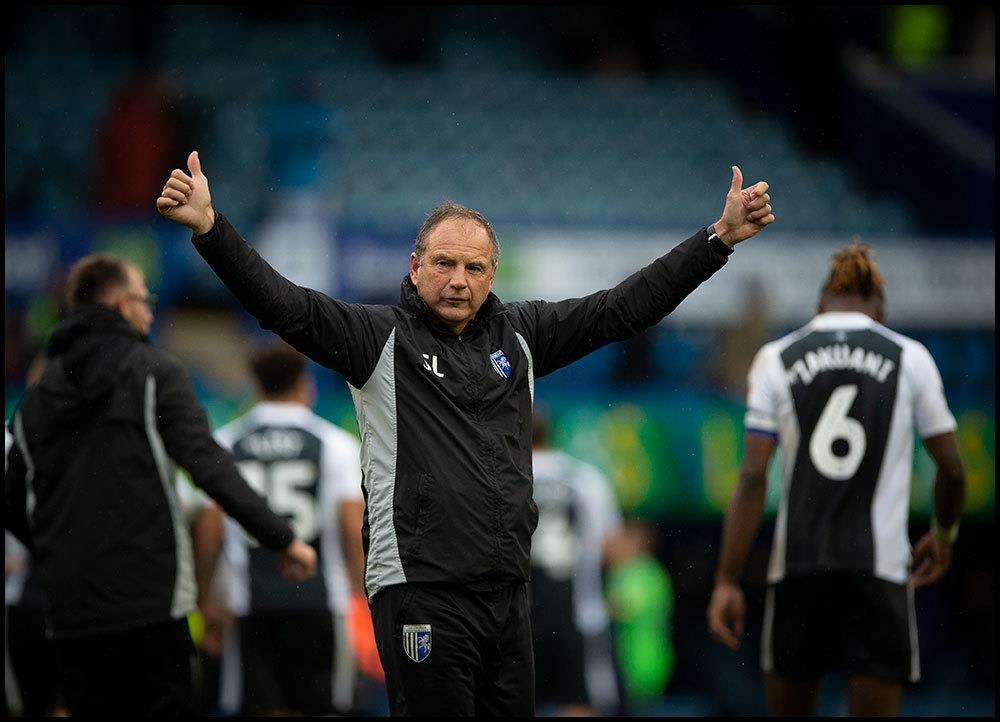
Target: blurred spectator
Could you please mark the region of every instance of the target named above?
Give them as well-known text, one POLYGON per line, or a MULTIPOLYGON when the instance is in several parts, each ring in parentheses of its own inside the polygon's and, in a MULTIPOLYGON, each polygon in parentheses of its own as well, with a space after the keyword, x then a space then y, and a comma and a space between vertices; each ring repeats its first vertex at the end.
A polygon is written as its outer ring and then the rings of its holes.
POLYGON ((888 39, 890 54, 895 64, 908 69, 917 69, 928 66, 938 59, 948 50, 949 36, 951 27, 950 16, 950 9, 941 5, 900 5, 891 8, 890 14, 888 39))
POLYGON ((9 716, 22 716, 32 717, 60 715, 65 712, 59 689, 57 665, 58 661, 54 644, 47 634, 46 613, 48 604, 36 574, 32 573, 29 555, 25 547, 11 534, 5 531, 4 555, 5 559, 5 714, 9 716))
POLYGON ((756 349, 768 339, 770 330, 770 313, 766 289, 758 279, 752 279, 746 286, 743 293, 744 299, 741 305, 743 312, 733 325, 722 329, 716 344, 716 350, 711 356, 711 366, 709 377, 713 384, 728 395, 741 398, 745 396, 747 372, 756 349))
POLYGON ((534 641, 536 681, 536 708, 540 714, 553 713, 562 716, 618 713, 622 704, 619 676, 615 667, 608 612, 603 593, 603 567, 608 547, 613 544, 621 526, 621 515, 610 482, 597 468, 550 447, 551 428, 548 416, 536 407, 533 422, 533 496, 539 510, 538 524, 532 538, 531 573, 532 630, 534 641))
POLYGON ((127 80, 114 97, 99 127, 96 143, 95 188, 97 206, 114 215, 136 212, 149 215, 150 201, 162 184, 162 176, 199 134, 193 126, 192 114, 184 108, 183 92, 176 74, 164 68, 152 72, 140 71, 127 80))
POLYGON ((675 661, 672 637, 672 623, 674 603, 673 584, 668 573, 652 554, 653 534, 647 523, 640 521, 627 522, 624 530, 607 549, 609 566, 607 592, 615 627, 616 649, 627 692, 630 711, 637 713, 654 710, 672 676, 675 661))
MULTIPOLYGON (((5 530, 4 537, 5 602, 4 652, 5 678, 5 714, 9 716, 66 716, 67 712, 59 684, 58 659, 55 645, 48 633, 47 615, 48 603, 36 573, 32 573, 32 567, 28 550, 13 534, 5 530)), ((38 381, 45 366, 44 356, 39 354, 28 369, 26 384, 33 385, 38 381)), ((13 444, 13 435, 5 428, 5 472, 7 464, 7 454, 13 444)))
POLYGON ((991 74, 995 73, 995 42, 996 38, 995 21, 995 11, 993 7, 985 6, 976 9, 973 19, 967 26, 968 35, 967 46, 967 52, 973 61, 991 74))
POLYGON ((269 138, 268 163, 276 184, 279 188, 296 189, 314 187, 319 179, 320 161, 328 155, 338 156, 340 140, 336 131, 339 126, 339 112, 323 101, 317 88, 306 80, 300 80, 289 87, 267 112, 267 123, 269 138))

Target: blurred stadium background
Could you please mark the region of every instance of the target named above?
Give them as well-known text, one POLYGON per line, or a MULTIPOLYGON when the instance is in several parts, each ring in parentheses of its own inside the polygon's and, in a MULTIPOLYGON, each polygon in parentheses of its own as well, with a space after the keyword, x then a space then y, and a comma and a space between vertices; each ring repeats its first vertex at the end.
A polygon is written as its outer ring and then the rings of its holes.
MULTIPOLYGON (((953 569, 942 583, 917 595, 924 677, 903 702, 909 714, 993 714, 995 543, 994 11, 992 7, 733 8, 651 9, 454 7, 375 9, 281 6, 266 8, 19 7, 8 11, 5 54, 5 418, 23 393, 26 371, 59 317, 64 273, 75 259, 96 250, 125 254, 143 268, 160 299, 153 338, 185 361, 215 425, 226 423, 250 404, 244 354, 263 332, 234 302, 177 228, 157 218, 152 205, 167 173, 197 147, 216 203, 271 262, 296 281, 355 302, 394 302, 415 231, 428 208, 446 198, 480 209, 494 221, 505 247, 496 289, 501 298, 567 297, 607 286, 716 217, 733 162, 771 185, 780 223, 739 250, 729 269, 643 338, 605 349, 539 383, 538 393, 552 411, 558 445, 606 470, 627 516, 651 522, 656 572, 636 571, 650 594, 611 589, 618 629, 658 629, 658 652, 618 645, 638 709, 657 714, 762 713, 757 654, 769 529, 762 530, 748 578, 749 640, 736 655, 711 642, 704 621, 723 511, 737 479, 746 370, 757 347, 810 318, 831 251, 856 236, 873 245, 889 287, 889 324, 927 344, 941 370, 968 468, 968 504, 953 569)), ((356 429, 351 399, 341 378, 317 368, 322 415, 356 429)), ((919 452, 913 489, 913 533, 927 526, 933 465, 919 452)), ((844 712, 836 678, 824 690, 823 711, 844 712)))

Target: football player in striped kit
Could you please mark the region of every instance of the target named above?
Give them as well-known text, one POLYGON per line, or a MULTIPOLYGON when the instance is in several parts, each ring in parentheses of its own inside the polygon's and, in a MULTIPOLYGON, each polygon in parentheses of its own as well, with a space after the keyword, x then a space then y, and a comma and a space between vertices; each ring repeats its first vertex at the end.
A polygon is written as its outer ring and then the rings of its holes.
POLYGON ((744 457, 739 484, 727 512, 708 620, 713 636, 734 650, 739 644, 744 622, 744 599, 738 583, 763 512, 768 461, 779 444, 783 455, 783 483, 769 566, 761 657, 769 707, 778 714, 815 713, 821 677, 834 669, 847 671, 851 715, 898 714, 904 684, 918 681, 920 672, 913 589, 935 582, 947 569, 964 499, 964 474, 955 434, 956 423, 948 407, 937 366, 923 345, 884 326, 885 285, 866 245, 853 244, 836 253, 820 298, 819 313, 804 327, 760 349, 750 369, 744 457), (931 528, 911 553, 907 527, 915 433, 937 465, 931 528))
POLYGON ((261 547, 230 519, 225 519, 222 548, 214 586, 222 589, 223 605, 237 620, 223 635, 219 708, 222 712, 260 715, 283 714, 326 714, 349 711, 353 703, 355 668, 347 620, 353 592, 360 598, 364 564, 361 540, 363 505, 358 440, 312 412, 314 390, 303 356, 283 342, 257 350, 250 361, 261 399, 246 414, 215 432, 220 445, 232 451, 242 474, 278 514, 286 517, 304 540, 318 551, 318 574, 306 582, 290 585, 266 565, 261 547))
POLYGON ((539 509, 539 521, 532 539, 531 601, 536 680, 536 702, 539 713, 572 716, 620 713, 622 703, 621 686, 614 658, 609 614, 603 591, 603 568, 607 547, 622 533, 622 518, 610 481, 595 467, 549 446, 551 425, 547 414, 536 407, 533 422, 533 458, 534 484, 533 497, 539 509))

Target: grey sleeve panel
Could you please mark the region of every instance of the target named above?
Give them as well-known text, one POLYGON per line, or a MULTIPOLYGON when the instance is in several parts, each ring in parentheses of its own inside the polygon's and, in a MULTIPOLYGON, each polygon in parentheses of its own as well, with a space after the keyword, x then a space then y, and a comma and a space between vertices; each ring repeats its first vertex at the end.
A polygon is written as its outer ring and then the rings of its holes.
POLYGON ((361 464, 367 500, 366 510, 369 528, 369 547, 365 575, 365 586, 369 601, 384 587, 406 582, 397 542, 393 506, 396 478, 396 468, 398 444, 397 430, 395 374, 395 329, 393 329, 383 347, 374 370, 361 388, 350 387, 356 410, 361 438, 361 464))
POLYGON ((157 394, 155 377, 151 372, 146 378, 143 409, 145 430, 171 515, 175 545, 175 556, 176 570, 171 609, 171 618, 177 619, 185 616, 195 609, 197 590, 194 572, 194 559, 191 539, 174 481, 174 466, 168 456, 157 426, 157 394))

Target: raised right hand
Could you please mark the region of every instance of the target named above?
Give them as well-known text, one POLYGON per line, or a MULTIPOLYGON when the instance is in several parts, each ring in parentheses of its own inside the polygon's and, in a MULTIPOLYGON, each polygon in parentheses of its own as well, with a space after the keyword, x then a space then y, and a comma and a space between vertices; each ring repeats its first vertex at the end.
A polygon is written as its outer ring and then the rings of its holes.
POLYGON ((735 650, 739 647, 744 628, 745 606, 743 594, 738 585, 721 582, 716 582, 707 612, 708 624, 712 634, 716 639, 731 649, 735 650))
POLYGON ((196 234, 201 235, 211 230, 215 221, 215 214, 212 207, 207 177, 202 172, 197 151, 192 151, 188 158, 187 164, 190 175, 179 169, 173 170, 156 202, 157 211, 167 219, 189 228, 196 234))
POLYGON ((768 183, 761 181, 746 189, 742 188, 743 178, 742 173, 738 166, 733 166, 731 186, 726 196, 723 212, 719 219, 714 225, 715 231, 723 242, 732 248, 737 244, 757 234, 765 227, 775 221, 770 202, 769 187, 768 183))

